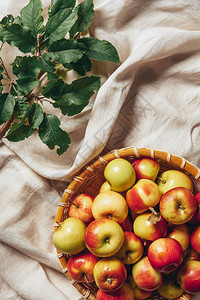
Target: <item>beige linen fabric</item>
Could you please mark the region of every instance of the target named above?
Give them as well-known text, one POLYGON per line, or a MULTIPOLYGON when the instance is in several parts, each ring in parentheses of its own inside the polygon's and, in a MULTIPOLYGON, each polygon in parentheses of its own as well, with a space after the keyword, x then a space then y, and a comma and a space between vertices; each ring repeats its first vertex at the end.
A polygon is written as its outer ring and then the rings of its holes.
MULTIPOLYGON (((18 143, 11 143, 4 139, 0 145, 0 179, 1 185, 0 242, 1 259, 0 270, 0 299, 28 299, 39 300, 70 299, 74 300, 82 298, 63 274, 51 241, 56 210, 64 189, 77 170, 101 152, 132 145, 139 147, 150 147, 160 149, 183 156, 200 167, 199 141, 200 137, 200 2, 196 0, 149 1, 145 0, 94 0, 95 16, 90 29, 90 35, 102 39, 110 40, 118 50, 121 61, 120 66, 109 63, 94 63, 95 71, 102 76, 102 85, 96 96, 92 98, 89 105, 78 115, 70 118, 62 115, 59 111, 55 111, 61 120, 62 127, 70 134, 72 142, 68 151, 60 157, 41 143, 37 135, 18 143)), ((0 18, 8 14, 18 15, 21 9, 28 1, 0 0, 0 18)), ((19 52, 6 45, 0 52, 7 66, 19 52)), ((45 17, 50 0, 43 0, 45 17)), ((50 106, 45 106, 49 113, 54 111, 50 106)))

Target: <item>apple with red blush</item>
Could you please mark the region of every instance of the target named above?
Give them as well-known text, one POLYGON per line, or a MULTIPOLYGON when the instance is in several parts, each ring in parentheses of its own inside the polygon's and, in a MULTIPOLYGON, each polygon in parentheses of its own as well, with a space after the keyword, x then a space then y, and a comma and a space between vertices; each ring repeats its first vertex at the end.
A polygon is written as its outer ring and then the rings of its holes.
POLYGON ((93 274, 95 282, 98 288, 99 288, 104 291, 114 291, 118 289, 125 283, 127 276, 127 272, 125 267, 123 263, 118 258, 114 257, 107 257, 99 260, 95 265, 93 269, 93 274))
POLYGON ((125 282, 123 286, 115 291, 106 292, 100 289, 98 289, 96 297, 97 297, 97 300, 134 300, 134 292, 132 288, 129 284, 125 282))
POLYGON ((152 292, 150 291, 145 291, 141 289, 140 289, 136 286, 137 287, 133 288, 135 299, 139 300, 143 300, 149 298, 151 296, 152 292))
POLYGON ((156 178, 160 169, 160 165, 155 159, 146 157, 141 157, 143 158, 136 159, 132 164, 132 165, 134 168, 136 175, 137 180, 144 179, 148 179, 154 181, 155 181, 156 178))
POLYGON ((121 228, 122 226, 123 231, 132 231, 133 227, 132 221, 131 220, 129 214, 128 214, 125 220, 121 223, 120 224, 121 228))
POLYGON ((159 272, 153 268, 147 256, 143 256, 139 261, 134 264, 133 263, 132 272, 133 279, 137 286, 139 288, 146 291, 153 291, 157 289, 162 285, 163 281, 163 276, 161 272, 159 272))
POLYGON ((190 240, 191 247, 199 254, 200 254, 200 225, 199 225, 192 231, 191 235, 190 240))
POLYGON ((178 271, 177 278, 177 280, 182 289, 186 292, 192 294, 196 294, 200 292, 200 261, 198 261, 190 260, 192 261, 188 261, 182 265, 178 271))
POLYGON ((195 213, 197 209, 197 203, 195 198, 192 192, 188 189, 184 187, 179 187, 172 189, 167 192, 162 196, 159 204, 160 212, 164 219, 168 222, 177 225, 183 224, 191 220, 195 213))
POLYGON ((147 212, 144 213, 140 214, 136 217, 136 218, 133 223, 133 231, 136 235, 144 240, 148 240, 153 241, 157 239, 165 236, 167 232, 167 224, 165 220, 161 217, 160 220, 157 220, 154 222, 151 221, 152 214, 147 212))
POLYGON ((77 282, 81 282, 90 283, 94 281, 93 271, 94 267, 98 261, 98 258, 94 255, 88 251, 84 251, 80 253, 75 255, 70 256, 67 263, 68 274, 69 274, 71 278, 77 282))
POLYGON ((77 218, 84 222, 86 225, 90 223, 94 218, 92 212, 92 206, 94 198, 94 197, 88 194, 86 194, 82 193, 84 194, 79 194, 74 197, 70 202, 70 204, 68 210, 68 216, 77 218))
POLYGON ((184 251, 188 248, 190 240, 190 232, 189 228, 187 224, 183 224, 179 225, 173 225, 169 226, 169 232, 166 237, 173 238, 177 240, 181 245, 184 251))
POLYGON ((106 192, 99 193, 95 198, 92 205, 92 213, 95 219, 106 218, 108 218, 120 223, 124 222, 128 214, 128 206, 125 199, 120 193, 113 191, 104 191, 106 192))
POLYGON ((195 260, 199 260, 199 255, 193 248, 189 246, 185 252, 184 250, 184 254, 183 263, 185 263, 186 261, 195 260))
POLYGON ((151 264, 154 269, 160 272, 165 273, 169 273, 177 269, 181 264, 183 260, 183 251, 182 247, 178 241, 172 238, 161 238, 152 242, 148 249, 148 257, 151 264))
POLYGON ((99 257, 108 257, 113 255, 117 252, 118 252, 122 245, 124 240, 124 234, 123 230, 120 225, 116 222, 107 218, 103 218, 92 221, 89 225, 88 225, 85 231, 85 244, 89 251, 93 254, 99 257))
POLYGON ((180 296, 184 294, 184 291, 180 286, 177 281, 177 274, 176 272, 172 272, 171 274, 170 272, 170 276, 166 275, 164 275, 164 280, 162 285, 157 290, 159 294, 167 299, 176 299, 180 297, 180 296))
POLYGON ((148 207, 153 207, 157 205, 159 202, 161 197, 161 193, 156 183, 148 179, 140 179, 132 188, 127 191, 126 196, 127 203, 130 209, 134 211, 136 213, 140 213, 144 212, 150 208, 148 207))
POLYGON ((198 192, 195 196, 195 197, 197 204, 197 210, 195 214, 195 218, 199 221, 200 221, 200 192, 198 192))
POLYGON ((143 254, 144 248, 142 241, 136 234, 131 231, 124 231, 124 241, 122 246, 118 252, 114 255, 117 257, 125 264, 132 264, 139 260, 143 254))

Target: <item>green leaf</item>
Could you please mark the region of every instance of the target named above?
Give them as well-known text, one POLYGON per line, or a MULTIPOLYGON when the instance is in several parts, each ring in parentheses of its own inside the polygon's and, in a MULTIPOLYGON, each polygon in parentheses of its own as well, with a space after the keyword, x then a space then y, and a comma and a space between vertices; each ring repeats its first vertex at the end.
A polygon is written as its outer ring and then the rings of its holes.
POLYGON ((38 79, 32 76, 25 76, 27 77, 18 78, 20 79, 16 80, 18 89, 24 93, 28 93, 34 89, 37 85, 39 81, 38 79))
POLYGON ((27 6, 26 6, 20 11, 22 21, 24 26, 30 29, 34 37, 37 37, 38 34, 42 33, 43 25, 42 9, 42 5, 40 0, 30 0, 30 1, 27 6))
POLYGON ((49 15, 50 16, 56 15, 55 14, 63 9, 69 8, 73 8, 75 6, 76 2, 76 0, 56 0, 58 1, 53 1, 53 2, 50 8, 49 15))
POLYGON ((65 88, 63 91, 61 96, 60 94, 57 98, 55 103, 53 103, 53 107, 60 108, 62 113, 65 115, 73 116, 74 115, 80 113, 83 109, 89 102, 90 97, 94 94, 94 92, 98 90, 100 86, 100 77, 96 76, 87 76, 83 77, 73 81, 70 85, 65 84, 65 88))
POLYGON ((15 105, 14 111, 14 115, 17 119, 21 119, 25 117, 27 113, 27 112, 30 108, 30 106, 26 101, 25 103, 25 99, 24 96, 17 96, 19 97, 15 99, 16 104, 15 105))
POLYGON ((23 78, 27 76, 37 77, 37 76, 41 69, 41 63, 39 58, 35 56, 17 56, 14 62, 12 63, 13 69, 12 68, 13 74, 14 74, 19 78, 23 78))
POLYGON ((49 58, 47 53, 43 53, 39 59, 39 62, 41 70, 45 72, 55 72, 55 64, 49 59, 51 58, 49 58))
POLYGON ((35 129, 31 128, 27 123, 26 125, 26 118, 24 117, 20 123, 13 123, 13 125, 11 126, 9 131, 6 137, 9 141, 16 142, 17 142, 21 141, 30 136, 34 133, 35 129))
POLYGON ((3 25, 5 24, 0 24, 0 39, 2 42, 6 42, 12 46, 16 46, 21 51, 25 53, 26 53, 30 52, 34 50, 36 45, 36 40, 35 40, 33 35, 32 35, 31 31, 19 24, 16 24, 12 23, 14 24, 9 24, 3 25))
POLYGON ((55 148, 55 146, 60 146, 57 150, 58 155, 60 155, 64 153, 68 148, 70 143, 70 139, 67 133, 60 128, 60 120, 54 115, 45 113, 43 121, 39 127, 39 136, 43 143, 45 143, 51 150, 55 148))
POLYGON ((52 43, 48 48, 49 53, 48 54, 48 55, 52 60, 57 61, 63 64, 65 63, 76 62, 82 57, 85 50, 86 49, 84 45, 74 40, 69 40, 63 39, 52 43))
POLYGON ((58 40, 62 39, 69 31, 76 21, 78 17, 77 12, 77 10, 72 11, 72 9, 65 9, 58 12, 54 15, 50 17, 49 18, 46 25, 46 38, 49 38, 49 42, 51 43, 58 40))
POLYGON ((70 36, 72 37, 78 32, 82 32, 87 29, 90 25, 94 16, 94 9, 93 0, 86 0, 82 2, 77 6, 78 10, 78 18, 76 22, 70 31, 70 36))
POLYGON ((41 93, 43 95, 48 98, 57 99, 62 92, 63 92, 65 85, 64 81, 60 78, 58 79, 54 79, 50 80, 47 84, 43 89, 41 93))
POLYGON ((42 123, 44 115, 43 116, 43 111, 41 107, 38 103, 33 103, 29 111, 28 112, 28 121, 30 125, 33 129, 35 129, 42 123))
POLYGON ((80 42, 84 44, 87 49, 85 53, 86 55, 92 59, 100 61, 108 61, 116 63, 120 63, 119 57, 116 49, 111 43, 105 40, 100 40, 96 38, 89 37, 87 38, 82 38, 77 41, 80 42))
POLYGON ((81 59, 80 59, 75 63, 71 63, 72 68, 76 71, 79 75, 84 76, 86 72, 87 72, 91 71, 92 67, 92 64, 89 58, 84 54, 83 55, 81 59))
POLYGON ((5 94, 0 95, 0 125, 4 123, 9 120, 13 113, 15 104, 15 98, 11 95, 7 93, 3 93, 5 94))

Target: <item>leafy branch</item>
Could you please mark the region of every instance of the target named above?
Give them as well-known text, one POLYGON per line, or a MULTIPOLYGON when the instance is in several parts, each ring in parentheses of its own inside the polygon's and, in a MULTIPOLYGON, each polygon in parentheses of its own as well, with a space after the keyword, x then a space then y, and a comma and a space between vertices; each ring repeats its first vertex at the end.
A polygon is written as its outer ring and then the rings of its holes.
POLYGON ((119 63, 119 58, 115 47, 107 41, 98 39, 91 37, 85 37, 81 34, 87 30, 91 23, 94 15, 94 11, 93 0, 86 0, 77 5, 75 0, 52 0, 48 10, 48 19, 45 25, 42 14, 43 12, 41 0, 31 0, 21 11, 19 17, 14 17, 11 15, 5 16, 0 22, 0 41, 2 41, 1 49, 5 43, 7 43, 23 52, 24 56, 17 56, 12 64, 12 75, 7 72, 2 56, 0 59, 0 126, 0 138, 4 137, 13 142, 17 142, 25 139, 37 132, 40 139, 44 143, 51 149, 57 148, 58 155, 63 154, 68 148, 70 144, 70 138, 67 132, 61 129, 58 117, 45 111, 43 102, 46 101, 56 108, 60 109, 61 113, 68 116, 72 116, 81 112, 88 104, 91 97, 100 87, 100 77, 86 74, 92 70, 92 60, 115 62, 113 63, 119 63), (71 83, 64 81, 61 75, 61 70, 65 72, 73 69, 77 74, 77 78, 71 83), (41 87, 41 82, 44 76, 48 79, 45 85, 41 87), (5 82, 7 89, 4 87, 2 82, 5 82))

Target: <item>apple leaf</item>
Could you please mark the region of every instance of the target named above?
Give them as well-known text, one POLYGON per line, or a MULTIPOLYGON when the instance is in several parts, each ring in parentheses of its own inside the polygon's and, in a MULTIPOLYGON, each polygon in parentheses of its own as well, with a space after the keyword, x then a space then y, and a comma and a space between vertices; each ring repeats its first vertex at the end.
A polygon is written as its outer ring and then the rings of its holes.
POLYGON ((43 143, 45 143, 51 150, 55 148, 55 146, 60 146, 57 150, 58 155, 60 155, 64 153, 68 148, 70 143, 70 139, 67 133, 60 128, 60 120, 54 115, 44 113, 44 118, 42 122, 39 127, 39 136, 43 143))
POLYGON ((64 9, 69 8, 73 8, 75 6, 76 2, 76 0, 54 0, 56 1, 52 1, 52 3, 49 9, 49 16, 53 16, 54 15, 58 12, 64 9))
POLYGON ((70 31, 70 36, 72 37, 78 32, 82 32, 87 29, 90 25, 94 16, 94 10, 93 0, 86 0, 82 2, 77 6, 78 12, 78 18, 76 22, 73 26, 70 31))
POLYGON ((9 120, 11 116, 13 113, 15 105, 15 97, 8 93, 5 93, 0 95, 0 125, 4 123, 9 120))
POLYGON ((34 37, 37 38, 37 35, 43 32, 43 24, 42 9, 42 5, 40 0, 30 0, 30 1, 27 6, 26 6, 22 9, 20 13, 21 15, 21 19, 22 21, 24 26, 30 29, 34 37))
POLYGON ((82 38, 77 41, 80 42, 84 44, 87 49, 86 50, 85 54, 90 58, 95 60, 104 61, 108 61, 116 63, 120 63, 119 57, 115 47, 112 44, 105 40, 100 40, 96 38, 90 37, 86 37, 88 38, 82 38))
POLYGON ((27 114, 28 118, 29 125, 34 129, 35 129, 42 123, 44 116, 43 111, 41 107, 38 103, 33 103, 27 114))
POLYGON ((62 113, 65 115, 72 116, 81 112, 83 109, 89 102, 90 97, 100 88, 100 77, 96 76, 86 76, 84 77, 83 77, 73 81, 70 85, 65 85, 65 87, 62 93, 62 95, 57 96, 59 97, 54 98, 55 102, 53 106, 57 108, 60 108, 62 113))
POLYGON ((83 55, 78 61, 74 63, 72 61, 71 65, 74 70, 81 76, 83 76, 88 72, 92 70, 92 64, 89 58, 84 54, 83 55))
POLYGON ((76 62, 82 57, 85 50, 86 49, 84 45, 80 43, 79 43, 75 40, 69 40, 63 39, 52 43, 48 48, 48 57, 55 61, 57 61, 63 64, 67 63, 76 62))
POLYGON ((32 135, 35 131, 35 129, 31 128, 31 126, 27 123, 26 122, 26 117, 25 117, 20 121, 22 122, 16 123, 16 122, 12 124, 12 125, 6 136, 6 138, 10 141, 14 142, 18 142, 24 140, 26 138, 27 138, 32 135))
POLYGON ((16 104, 15 105, 14 112, 14 116, 18 119, 20 120, 25 117, 27 113, 30 108, 30 106, 26 101, 25 103, 25 98, 22 96, 18 96, 15 100, 16 104))
POLYGON ((34 50, 36 46, 36 41, 30 30, 23 26, 19 24, 11 23, 5 24, 5 25, 0 22, 0 39, 2 42, 6 42, 12 46, 18 47, 19 50, 25 53, 26 53, 30 52, 34 50))
POLYGON ((46 25, 46 33, 45 37, 48 38, 49 42, 50 43, 62 39, 69 31, 76 21, 78 17, 77 10, 73 10, 69 8, 70 9, 64 9, 60 11, 59 11, 54 15, 49 17, 49 18, 46 25))

